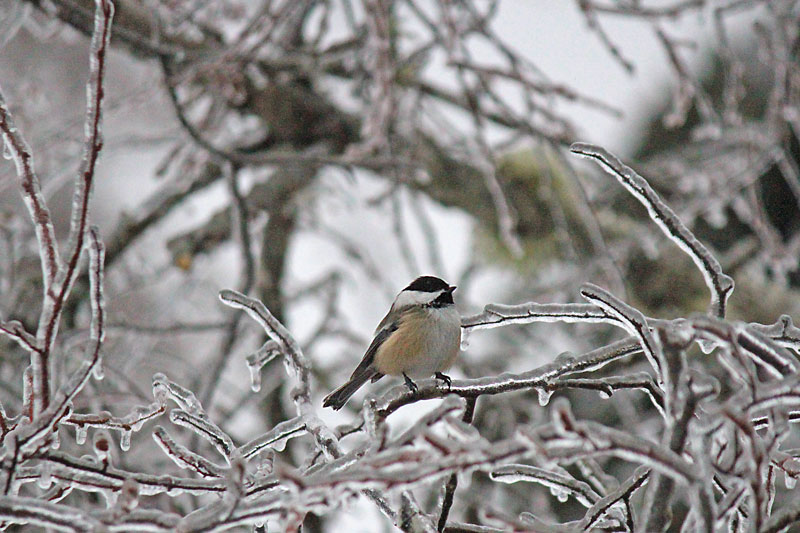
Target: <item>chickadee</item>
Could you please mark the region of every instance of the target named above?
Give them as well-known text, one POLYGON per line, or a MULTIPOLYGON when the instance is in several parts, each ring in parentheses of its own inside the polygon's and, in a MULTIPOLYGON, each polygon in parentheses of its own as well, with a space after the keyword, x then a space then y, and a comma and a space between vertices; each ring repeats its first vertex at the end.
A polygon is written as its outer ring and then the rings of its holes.
POLYGON ((398 294, 387 314, 376 328, 375 336, 362 359, 348 381, 325 398, 323 405, 338 411, 358 389, 369 380, 376 381, 385 375, 403 376, 408 388, 416 393, 417 387, 410 377, 420 378, 433 375, 449 384, 451 379, 442 372, 450 368, 459 353, 461 334, 461 317, 455 308, 452 294, 456 287, 450 286, 439 277, 423 276, 417 278, 398 294))

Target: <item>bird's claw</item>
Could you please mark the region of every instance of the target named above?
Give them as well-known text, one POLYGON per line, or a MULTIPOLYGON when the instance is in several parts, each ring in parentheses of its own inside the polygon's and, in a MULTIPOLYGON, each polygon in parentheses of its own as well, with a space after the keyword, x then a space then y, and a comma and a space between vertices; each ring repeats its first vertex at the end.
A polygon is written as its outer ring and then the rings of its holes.
POLYGON ((404 372, 403 375, 405 383, 405 384, 411 392, 415 394, 418 392, 418 388, 417 384, 412 381, 404 372))
POLYGON ((451 382, 452 382, 451 378, 447 375, 441 372, 435 372, 434 376, 437 380, 441 380, 447 385, 448 391, 451 387, 451 382))

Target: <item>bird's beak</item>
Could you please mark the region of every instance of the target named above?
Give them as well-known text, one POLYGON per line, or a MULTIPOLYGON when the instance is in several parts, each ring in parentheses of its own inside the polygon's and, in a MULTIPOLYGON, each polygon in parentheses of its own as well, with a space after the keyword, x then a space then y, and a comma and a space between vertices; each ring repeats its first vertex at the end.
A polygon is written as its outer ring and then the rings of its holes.
POLYGON ((457 287, 455 286, 450 286, 447 290, 447 292, 451 294, 455 291, 457 287))

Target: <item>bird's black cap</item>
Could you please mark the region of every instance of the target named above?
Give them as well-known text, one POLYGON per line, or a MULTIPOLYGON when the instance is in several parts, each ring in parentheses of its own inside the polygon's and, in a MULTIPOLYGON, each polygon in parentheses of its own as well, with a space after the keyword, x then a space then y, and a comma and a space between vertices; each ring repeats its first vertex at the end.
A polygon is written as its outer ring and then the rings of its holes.
POLYGON ((432 276, 422 276, 417 278, 407 286, 404 290, 412 291, 427 292, 431 293, 450 289, 450 286, 440 278, 432 276))

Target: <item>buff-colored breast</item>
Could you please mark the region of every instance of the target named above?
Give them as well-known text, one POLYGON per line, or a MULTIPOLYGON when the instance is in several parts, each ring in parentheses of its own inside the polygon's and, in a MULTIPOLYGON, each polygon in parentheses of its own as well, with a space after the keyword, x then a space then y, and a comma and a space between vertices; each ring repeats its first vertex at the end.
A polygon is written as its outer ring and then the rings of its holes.
POLYGON ((417 309, 405 315, 401 321, 397 330, 381 345, 375 356, 374 365, 379 372, 390 375, 400 375, 404 373, 413 378, 429 377, 436 372, 442 372, 451 367, 459 353, 461 331, 459 313, 452 308, 417 309))

